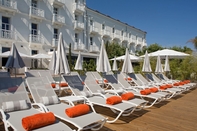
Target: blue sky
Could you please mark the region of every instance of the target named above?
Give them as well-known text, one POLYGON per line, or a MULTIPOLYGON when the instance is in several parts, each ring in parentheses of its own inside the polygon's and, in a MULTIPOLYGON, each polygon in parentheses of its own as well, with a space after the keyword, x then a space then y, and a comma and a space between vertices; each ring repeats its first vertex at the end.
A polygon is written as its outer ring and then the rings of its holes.
POLYGON ((186 46, 194 49, 193 44, 185 44, 188 40, 197 36, 197 0, 86 0, 86 3, 89 8, 93 9, 110 16, 123 22, 147 32, 147 36, 146 37, 148 45, 156 43, 164 47, 181 46, 186 46))

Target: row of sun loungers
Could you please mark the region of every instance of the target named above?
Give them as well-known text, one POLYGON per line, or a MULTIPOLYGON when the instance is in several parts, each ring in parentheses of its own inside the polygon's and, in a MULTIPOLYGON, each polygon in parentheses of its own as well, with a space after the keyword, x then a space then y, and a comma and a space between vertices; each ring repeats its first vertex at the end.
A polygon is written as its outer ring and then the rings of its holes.
MULTIPOLYGON (((79 130, 85 130, 89 129, 94 130, 100 130, 106 122, 113 123, 118 120, 122 116, 128 116, 135 111, 139 111, 171 98, 184 92, 196 87, 196 83, 190 83, 182 85, 178 85, 164 90, 159 88, 165 84, 172 84, 172 81, 161 82, 153 82, 145 81, 146 79, 140 74, 127 74, 119 73, 115 74, 111 73, 105 74, 101 77, 98 72, 88 72, 81 77, 77 72, 73 72, 69 75, 63 75, 55 81, 50 71, 46 70, 33 70, 25 73, 25 81, 22 78, 0 77, 0 103, 2 108, 0 110, 5 129, 7 131, 9 127, 19 131, 26 130, 62 130, 69 131, 73 130, 62 121, 65 121, 75 126, 79 130), (102 115, 97 113, 95 109, 95 105, 108 108, 117 116, 112 119, 107 118, 102 115), (60 97, 56 94, 55 90, 67 90, 71 90, 72 95, 60 97), (146 91, 154 88, 154 92, 148 92, 146 91), (67 87, 60 87, 64 82, 67 87), (134 82, 135 86, 129 84, 134 82), (32 100, 28 97, 30 93, 32 100), (105 84, 105 86, 101 85, 105 84)), ((180 82, 178 81, 173 81, 174 82, 180 82)))

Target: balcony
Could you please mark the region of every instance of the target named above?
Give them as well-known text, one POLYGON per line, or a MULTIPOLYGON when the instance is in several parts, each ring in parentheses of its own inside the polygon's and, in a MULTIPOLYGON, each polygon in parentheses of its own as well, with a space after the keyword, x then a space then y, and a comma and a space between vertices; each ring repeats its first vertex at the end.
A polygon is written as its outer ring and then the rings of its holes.
POLYGON ((89 26, 89 30, 90 34, 98 34, 99 33, 98 28, 93 26, 89 26))
POLYGON ((137 41, 137 45, 143 45, 143 43, 142 38, 138 38, 137 41))
POLYGON ((31 6, 30 5, 29 17, 33 19, 37 19, 41 21, 42 21, 43 18, 44 20, 44 10, 31 6))
POLYGON ((13 0, 0 0, 0 10, 5 10, 3 11, 9 12, 15 14, 13 13, 17 12, 17 2, 13 0))
POLYGON ((103 30, 102 33, 103 37, 110 37, 111 34, 109 30, 103 30))
POLYGON ((113 33, 113 39, 121 40, 120 39, 120 34, 118 33, 113 33))
POLYGON ((52 0, 52 4, 51 2, 52 5, 62 6, 66 3, 65 0, 52 0))
POLYGON ((57 47, 58 45, 58 39, 53 38, 52 41, 52 47, 57 47))
POLYGON ((83 14, 85 12, 85 8, 84 4, 76 3, 74 3, 73 6, 74 10, 74 14, 75 13, 83 14))
POLYGON ((77 21, 75 21, 74 24, 74 29, 77 30, 84 30, 84 23, 77 21))
POLYGON ((94 45, 90 45, 89 48, 89 52, 94 53, 98 53, 100 51, 98 46, 97 46, 93 44, 94 45))
POLYGON ((60 25, 61 26, 65 24, 65 17, 61 16, 62 15, 53 14, 53 16, 52 21, 53 25, 60 25))
POLYGON ((37 35, 31 34, 29 36, 29 42, 32 43, 36 43, 41 44, 39 43, 43 44, 44 42, 44 40, 42 36, 41 35, 37 35))
POLYGON ((75 43, 74 48, 75 51, 84 51, 85 49, 85 45, 81 43, 75 43))
POLYGON ((130 43, 137 44, 137 42, 136 37, 131 37, 130 39, 130 43))
POLYGON ((12 40, 10 41, 17 40, 17 35, 15 31, 2 29, 1 30, 0 32, 1 34, 0 33, 1 41, 9 41, 12 40))
POLYGON ((127 36, 123 36, 122 38, 122 42, 128 42, 129 40, 129 38, 127 36))

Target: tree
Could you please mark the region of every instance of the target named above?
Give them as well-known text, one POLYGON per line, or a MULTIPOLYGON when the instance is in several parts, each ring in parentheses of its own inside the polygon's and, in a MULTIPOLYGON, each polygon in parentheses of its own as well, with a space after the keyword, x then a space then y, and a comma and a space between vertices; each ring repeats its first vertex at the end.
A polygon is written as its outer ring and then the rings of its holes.
POLYGON ((72 63, 71 54, 71 43, 69 45, 69 49, 68 60, 69 66, 71 70, 72 63))
POLYGON ((188 43, 192 43, 197 51, 197 35, 195 38, 191 39, 188 41, 186 42, 188 43))

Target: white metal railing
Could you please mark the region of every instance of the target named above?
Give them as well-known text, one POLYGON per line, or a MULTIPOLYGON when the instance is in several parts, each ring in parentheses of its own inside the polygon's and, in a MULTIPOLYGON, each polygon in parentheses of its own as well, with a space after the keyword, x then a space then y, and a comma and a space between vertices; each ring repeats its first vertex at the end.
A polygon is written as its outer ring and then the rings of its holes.
POLYGON ((32 14, 40 17, 44 17, 44 10, 31 6, 30 7, 30 15, 32 15, 32 14))
POLYGON ((77 28, 84 29, 84 23, 78 22, 80 21, 75 21, 74 26, 74 28, 77 28))
POLYGON ((3 7, 10 8, 17 9, 17 2, 12 0, 11 1, 9 0, 0 0, 0 6, 5 6, 3 7))
POLYGON ((90 26, 90 32, 98 32, 98 28, 94 26, 90 26))
POLYGON ((62 16, 57 14, 53 14, 53 22, 56 22, 65 23, 65 17, 62 16))
POLYGON ((103 35, 111 36, 110 35, 110 31, 108 30, 103 30, 103 35))
POLYGON ((75 43, 74 48, 74 50, 84 50, 85 49, 85 45, 81 43, 75 43))
POLYGON ((90 45, 89 50, 89 52, 99 52, 99 47, 95 45, 90 45))
POLYGON ((0 34, 1 33, 0 37, 5 39, 9 39, 16 40, 17 38, 16 32, 11 30, 9 30, 1 29, 1 30, 0 34))
POLYGON ((58 44, 58 39, 53 38, 52 41, 52 47, 56 47, 58 44))
POLYGON ((32 43, 45 43, 42 41, 44 41, 43 37, 40 35, 38 35, 30 34, 29 38, 29 42, 32 43))
POLYGON ((78 3, 74 3, 74 10, 79 10, 83 12, 85 11, 85 6, 82 4, 78 3))
POLYGON ((65 0, 54 0, 54 2, 65 3, 65 0))

